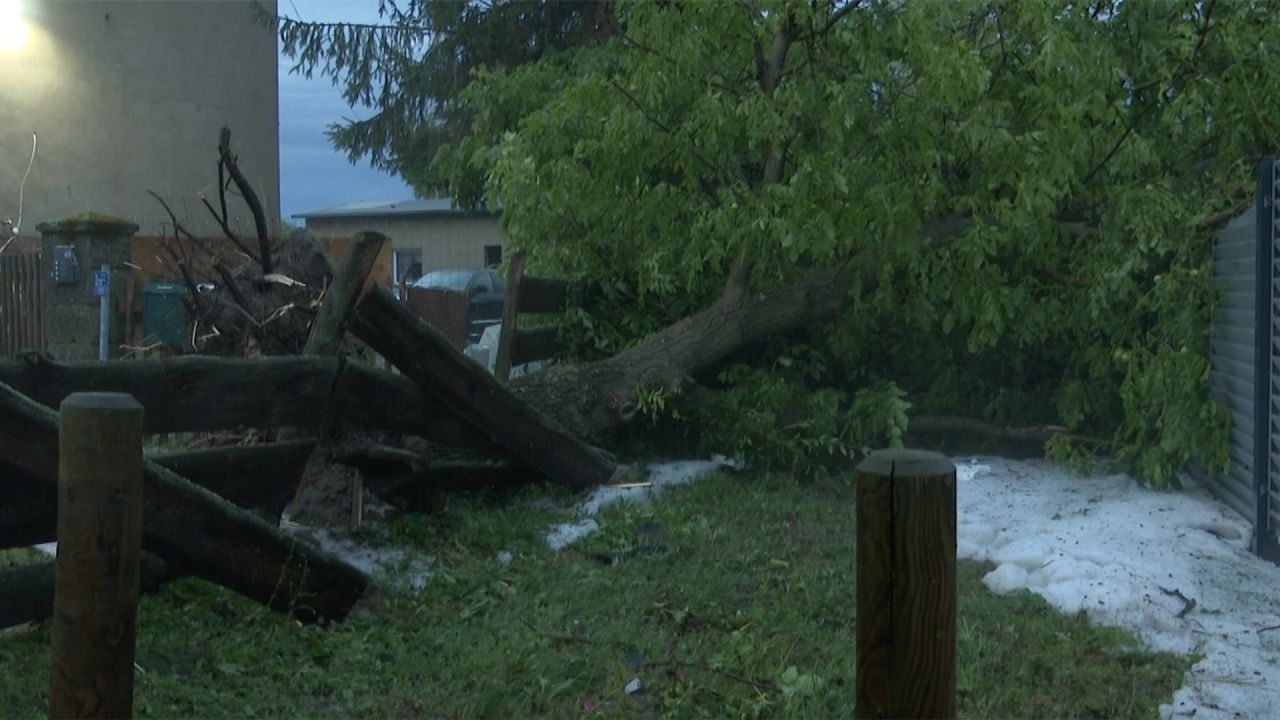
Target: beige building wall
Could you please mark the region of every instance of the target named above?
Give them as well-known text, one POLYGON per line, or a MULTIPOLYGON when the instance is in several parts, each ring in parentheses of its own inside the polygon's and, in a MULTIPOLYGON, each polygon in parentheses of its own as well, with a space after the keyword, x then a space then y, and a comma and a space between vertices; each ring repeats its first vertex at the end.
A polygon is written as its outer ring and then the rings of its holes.
MULTIPOLYGON (((21 0, 26 40, 14 49, 0 49, 0 218, 17 220, 19 185, 30 159, 33 130, 39 146, 24 192, 21 235, 34 235, 36 224, 87 211, 105 212, 140 224, 143 235, 159 234, 168 219, 160 205, 145 192, 150 188, 166 198, 183 224, 198 236, 222 234, 198 199, 204 191, 217 206, 216 146, 220 127, 228 125, 241 168, 260 194, 270 222, 279 217, 277 46, 273 30, 256 19, 251 3, 243 0, 144 2, 119 1, 21 0)), ((228 198, 233 224, 252 234, 253 220, 242 202, 228 198)), ((270 0, 262 5, 273 14, 277 3, 270 0)))
POLYGON ((470 216, 439 214, 357 218, 307 218, 306 227, 315 237, 337 237, 348 236, 361 231, 376 231, 390 237, 394 251, 421 250, 423 271, 450 268, 484 268, 486 246, 505 246, 496 217, 488 215, 470 216))

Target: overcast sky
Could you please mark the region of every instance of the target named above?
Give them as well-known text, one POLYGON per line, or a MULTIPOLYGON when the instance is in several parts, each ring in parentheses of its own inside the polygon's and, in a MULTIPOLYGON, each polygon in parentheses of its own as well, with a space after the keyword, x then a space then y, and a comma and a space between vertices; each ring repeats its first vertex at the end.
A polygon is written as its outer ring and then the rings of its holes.
MULTIPOLYGON (((289 73, 292 61, 282 55, 279 64, 279 92, 281 209, 284 220, 300 225, 294 214, 362 200, 394 201, 412 198, 412 190, 396 176, 372 169, 364 159, 352 166, 344 153, 334 150, 325 133, 327 126, 344 118, 368 117, 368 110, 361 114, 349 108, 329 78, 316 76, 309 80, 289 73)), ((378 0, 278 0, 278 13, 308 21, 376 22, 378 0)))

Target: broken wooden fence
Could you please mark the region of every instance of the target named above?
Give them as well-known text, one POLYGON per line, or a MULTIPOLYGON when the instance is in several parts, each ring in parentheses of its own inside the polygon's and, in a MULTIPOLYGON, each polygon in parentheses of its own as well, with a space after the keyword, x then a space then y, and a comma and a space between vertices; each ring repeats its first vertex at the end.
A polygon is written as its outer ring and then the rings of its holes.
MULTIPOLYGON (((464 466, 399 455, 399 477, 385 489, 402 493, 421 483, 447 484, 466 471, 486 472, 507 482, 541 477, 579 490, 608 481, 616 471, 612 461, 518 398, 380 287, 367 288, 364 256, 380 247, 385 238, 367 233, 340 273, 322 309, 307 349, 320 355, 242 359, 193 357, 96 363, 57 363, 36 352, 0 363, 0 492, 10 500, 0 507, 0 547, 50 540, 56 519, 57 413, 51 409, 75 391, 129 393, 144 407, 143 433, 211 432, 250 428, 327 433, 338 419, 343 426, 419 436, 483 459, 464 466), (333 356, 345 325, 403 372, 402 376, 333 356)), ((296 488, 305 457, 313 452, 314 441, 300 440, 251 448, 211 450, 145 459, 144 544, 153 582, 176 572, 193 573, 306 620, 344 617, 369 584, 367 575, 318 549, 296 542, 262 519, 274 521, 296 488)), ((52 593, 43 568, 24 568, 0 577, 0 588, 21 577, 27 593, 0 592, 0 625, 45 611, 52 593)), ((375 452, 344 460, 352 465, 379 461, 375 452)))
POLYGON ((551 325, 522 330, 518 326, 519 314, 550 314, 563 312, 567 301, 568 285, 566 281, 528 276, 524 275, 525 251, 517 251, 509 263, 506 284, 506 293, 494 373, 500 383, 508 382, 511 367, 557 357, 560 351, 556 327, 551 325))

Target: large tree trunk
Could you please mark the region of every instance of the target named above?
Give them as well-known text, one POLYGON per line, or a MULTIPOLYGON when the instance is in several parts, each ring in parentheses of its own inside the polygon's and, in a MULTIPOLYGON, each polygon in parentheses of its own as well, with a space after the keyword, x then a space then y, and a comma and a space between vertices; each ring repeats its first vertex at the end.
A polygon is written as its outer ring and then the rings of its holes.
POLYGON ((740 350, 772 337, 835 317, 850 304, 856 279, 861 273, 863 291, 874 284, 873 263, 858 264, 860 271, 849 268, 820 272, 794 284, 763 292, 746 291, 732 284, 715 304, 656 333, 611 358, 595 362, 559 364, 539 373, 523 376, 510 384, 511 392, 544 412, 568 430, 585 439, 597 442, 630 421, 635 413, 636 388, 663 388, 672 393, 680 393, 696 374, 715 367, 740 350))

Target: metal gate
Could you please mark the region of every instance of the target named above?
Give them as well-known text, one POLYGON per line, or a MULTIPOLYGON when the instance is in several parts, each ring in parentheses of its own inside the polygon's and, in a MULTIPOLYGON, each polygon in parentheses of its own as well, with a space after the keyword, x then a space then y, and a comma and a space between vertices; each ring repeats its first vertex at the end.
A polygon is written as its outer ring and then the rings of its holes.
POLYGON ((42 303, 40 288, 40 253, 23 253, 0 256, 0 358, 22 350, 40 350, 44 348, 41 311, 42 303))
POLYGON ((1212 476, 1197 472, 1214 494, 1251 521, 1254 526, 1254 551, 1275 562, 1280 562, 1280 213, 1276 212, 1280 196, 1280 160, 1266 157, 1259 165, 1256 204, 1216 234, 1213 243, 1213 279, 1221 294, 1214 316, 1210 348, 1210 387, 1214 397, 1231 412, 1230 465, 1225 474, 1212 476))

